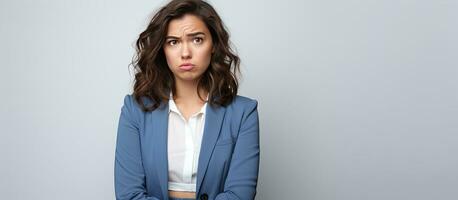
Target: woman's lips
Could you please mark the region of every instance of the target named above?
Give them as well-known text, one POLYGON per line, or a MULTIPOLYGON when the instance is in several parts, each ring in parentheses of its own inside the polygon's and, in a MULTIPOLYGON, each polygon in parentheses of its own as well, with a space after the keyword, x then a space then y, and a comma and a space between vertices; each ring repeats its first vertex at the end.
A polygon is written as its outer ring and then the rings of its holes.
POLYGON ((189 71, 193 69, 194 67, 194 65, 181 65, 179 68, 182 70, 189 71))

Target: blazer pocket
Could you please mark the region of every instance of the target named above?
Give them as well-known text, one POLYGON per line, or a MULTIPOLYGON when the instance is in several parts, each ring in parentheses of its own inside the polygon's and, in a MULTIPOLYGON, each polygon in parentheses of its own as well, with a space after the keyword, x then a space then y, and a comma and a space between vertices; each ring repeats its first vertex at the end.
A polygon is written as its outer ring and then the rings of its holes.
POLYGON ((232 138, 228 138, 230 139, 225 139, 219 140, 217 141, 216 146, 226 145, 231 144, 235 143, 234 142, 232 138))

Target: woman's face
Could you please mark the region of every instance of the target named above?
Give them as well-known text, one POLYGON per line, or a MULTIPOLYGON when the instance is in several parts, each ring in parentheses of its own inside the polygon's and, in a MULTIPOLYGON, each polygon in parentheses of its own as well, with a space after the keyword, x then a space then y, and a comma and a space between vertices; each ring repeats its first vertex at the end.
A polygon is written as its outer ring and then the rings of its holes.
POLYGON ((179 79, 183 81, 197 81, 209 66, 213 49, 212 38, 210 33, 204 22, 195 15, 185 14, 183 17, 171 20, 169 24, 165 43, 163 48, 169 68, 173 73, 176 80, 179 79))

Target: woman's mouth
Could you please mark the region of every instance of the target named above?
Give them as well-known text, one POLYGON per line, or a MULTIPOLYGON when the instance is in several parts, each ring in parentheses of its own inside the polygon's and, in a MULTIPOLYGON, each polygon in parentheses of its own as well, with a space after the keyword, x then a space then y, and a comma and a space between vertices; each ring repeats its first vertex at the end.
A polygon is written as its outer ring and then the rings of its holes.
POLYGON ((179 69, 180 68, 182 70, 188 71, 192 70, 195 66, 193 64, 189 64, 188 63, 180 65, 179 69))

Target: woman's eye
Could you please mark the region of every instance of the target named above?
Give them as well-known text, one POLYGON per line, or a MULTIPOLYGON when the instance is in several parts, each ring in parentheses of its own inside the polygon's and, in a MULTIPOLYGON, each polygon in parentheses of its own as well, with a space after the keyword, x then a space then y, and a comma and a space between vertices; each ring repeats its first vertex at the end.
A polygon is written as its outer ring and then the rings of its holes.
POLYGON ((168 41, 168 44, 173 46, 174 45, 175 45, 177 41, 175 40, 172 40, 168 41))
POLYGON ((195 38, 194 37, 194 41, 197 43, 202 43, 203 39, 199 37, 195 38))

